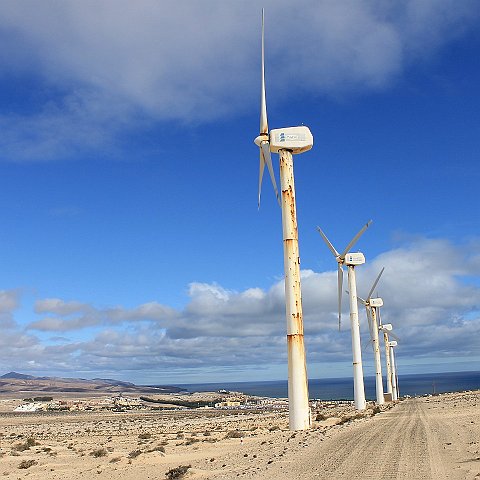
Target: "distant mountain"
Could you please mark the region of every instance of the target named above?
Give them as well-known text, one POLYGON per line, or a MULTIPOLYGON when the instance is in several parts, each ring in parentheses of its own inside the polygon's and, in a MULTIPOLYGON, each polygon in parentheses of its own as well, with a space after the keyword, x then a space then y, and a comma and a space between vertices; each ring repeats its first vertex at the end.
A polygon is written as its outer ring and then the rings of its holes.
POLYGON ((36 377, 29 375, 19 373, 15 372, 10 372, 0 376, 1 379, 13 379, 32 380, 36 378, 36 377))
POLYGON ((134 387, 135 385, 134 383, 116 380, 114 379, 109 379, 95 378, 91 381, 96 381, 106 383, 113 385, 117 385, 120 386, 120 385, 128 387, 134 387))
POLYGON ((178 387, 166 386, 149 386, 135 385, 134 383, 110 379, 106 379, 96 378, 91 380, 78 378, 40 377, 13 372, 8 373, 0 376, 0 394, 27 392, 33 393, 78 393, 83 395, 94 394, 111 394, 128 393, 132 394, 153 393, 177 393, 185 390, 178 387))

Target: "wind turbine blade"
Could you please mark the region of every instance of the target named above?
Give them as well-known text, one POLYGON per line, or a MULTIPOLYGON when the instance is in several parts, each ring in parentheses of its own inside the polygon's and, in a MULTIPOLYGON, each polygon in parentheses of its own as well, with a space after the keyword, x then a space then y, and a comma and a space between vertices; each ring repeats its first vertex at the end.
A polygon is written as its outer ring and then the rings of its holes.
POLYGON ((353 238, 339 257, 343 260, 345 256, 350 250, 358 240, 360 237, 370 225, 373 221, 371 220, 365 224, 362 228, 353 238))
POLYGON ((317 230, 320 234, 328 247, 335 257, 338 257, 339 255, 339 254, 328 239, 322 230, 317 225, 317 230))
POLYGON ((272 183, 278 203, 281 206, 278 190, 276 182, 272 163, 271 154, 268 142, 262 142, 261 147, 262 154, 270 175, 272 183))
POLYGON ((377 308, 377 314, 378 322, 379 326, 382 326, 381 312, 381 309, 379 308, 377 308))
POLYGON ((262 150, 260 147, 260 156, 259 173, 258 194, 258 208, 260 208, 261 192, 263 175, 265 166, 265 163, 262 150))
POLYGON ((362 351, 363 352, 364 352, 372 342, 372 340, 371 340, 368 342, 364 345, 363 344, 362 351))
POLYGON ((339 328, 339 332, 341 329, 341 314, 342 298, 343 278, 343 270, 342 266, 338 263, 338 279, 337 277, 338 285, 338 298, 339 328))
POLYGON ((398 341, 400 341, 400 338, 392 332, 390 330, 389 335, 389 336, 393 338, 398 341))
POLYGON ((357 299, 365 306, 367 303, 367 301, 362 298, 358 296, 357 295, 357 299))
POLYGON ((266 105, 265 79, 265 66, 264 43, 264 9, 262 9, 262 31, 261 54, 261 101, 260 124, 260 134, 268 134, 268 125, 266 105))
POLYGON ((369 293, 368 294, 367 298, 368 300, 370 299, 377 284, 381 276, 382 275, 385 268, 386 267, 383 267, 376 279, 369 293))

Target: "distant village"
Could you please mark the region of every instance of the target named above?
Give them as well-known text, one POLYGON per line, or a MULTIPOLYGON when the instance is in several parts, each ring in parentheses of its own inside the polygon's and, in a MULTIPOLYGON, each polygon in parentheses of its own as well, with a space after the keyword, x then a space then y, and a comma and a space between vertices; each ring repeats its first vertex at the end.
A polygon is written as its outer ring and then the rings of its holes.
MULTIPOLYGON (((160 397, 129 397, 122 394, 100 398, 76 399, 55 399, 51 397, 40 397, 26 398, 17 406, 12 410, 19 413, 38 412, 52 412, 67 411, 71 412, 102 411, 123 412, 135 410, 160 410, 173 411, 199 409, 206 410, 288 410, 288 399, 249 396, 239 392, 230 392, 220 389, 218 401, 212 401, 208 397, 212 392, 207 393, 204 400, 189 398, 190 394, 180 395, 176 394, 164 395, 160 397)), ((323 408, 333 407, 343 403, 351 405, 351 401, 331 401, 322 403, 323 408)), ((312 407, 316 407, 319 401, 312 401, 312 407)))

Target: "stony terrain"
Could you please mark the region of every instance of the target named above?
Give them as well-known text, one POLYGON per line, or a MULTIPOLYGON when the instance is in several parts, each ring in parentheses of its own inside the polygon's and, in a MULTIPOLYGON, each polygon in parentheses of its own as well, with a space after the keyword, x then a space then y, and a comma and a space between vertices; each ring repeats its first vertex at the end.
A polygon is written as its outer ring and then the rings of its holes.
POLYGON ((83 479, 98 478, 130 480, 181 478, 182 465, 187 479, 226 479, 243 478, 272 479, 365 479, 369 478, 382 479, 476 479, 480 478, 480 391, 407 400, 377 413, 372 408, 360 416, 348 405, 320 409, 315 415, 314 429, 304 432, 289 432, 286 412, 211 411, 193 410, 182 412, 145 411, 116 413, 106 412, 22 414, 0 413, 0 465, 4 476, 19 479, 83 479))

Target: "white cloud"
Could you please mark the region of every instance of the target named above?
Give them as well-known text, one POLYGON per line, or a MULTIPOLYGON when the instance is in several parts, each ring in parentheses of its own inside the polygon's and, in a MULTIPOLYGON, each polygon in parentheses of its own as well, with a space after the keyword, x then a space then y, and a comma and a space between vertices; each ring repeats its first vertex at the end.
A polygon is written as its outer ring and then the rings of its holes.
POLYGON ((91 306, 83 303, 73 301, 69 302, 66 302, 60 299, 54 298, 50 298, 44 299, 35 302, 35 313, 52 313, 57 314, 62 316, 69 315, 75 313, 79 313, 89 312, 93 310, 91 306))
MULTIPOLYGON (((68 157, 85 148, 114 148, 120 133, 146 121, 178 120, 182 122, 210 121, 257 108, 258 92, 260 7, 256 1, 226 2, 215 0, 182 2, 143 0, 138 2, 103 0, 99 2, 60 2, 4 1, 0 6, 0 79, 32 79, 39 87, 29 112, 21 115, 0 112, 1 144, 5 159, 30 160, 68 157)), ((267 49, 269 88, 284 91, 294 80, 298 90, 303 90, 314 96, 360 89, 381 88, 397 77, 412 62, 431 56, 444 44, 474 25, 478 18, 478 6, 474 0, 409 1, 347 0, 340 2, 305 0, 293 4, 284 0, 269 0, 263 3, 266 9, 267 49)))
POLYGON ((18 308, 19 304, 19 290, 0 290, 0 326, 4 329, 8 328, 12 328, 16 326, 13 316, 13 312, 18 308))
MULTIPOLYGON (((152 301, 131 309, 119 306, 100 310, 85 303, 52 298, 37 301, 35 307, 36 315, 50 313, 49 317, 31 322, 28 328, 39 331, 60 332, 69 331, 69 339, 41 340, 34 336, 12 330, 2 337, 0 364, 7 370, 15 367, 28 369, 27 361, 34 361, 38 370, 112 372, 148 370, 158 372, 165 371, 182 373, 188 370, 204 371, 210 368, 233 368, 246 371, 286 363, 285 314, 283 299, 283 281, 278 281, 267 290, 253 288, 240 292, 229 290, 217 284, 192 283, 189 288, 190 302, 180 311, 152 301), (84 330, 88 326, 95 326, 95 331, 84 330)), ((480 244, 454 245, 446 241, 418 238, 393 250, 383 253, 357 269, 358 293, 365 296, 381 268, 385 265, 385 272, 378 285, 378 290, 384 301, 382 316, 384 323, 391 322, 399 339, 398 355, 412 362, 438 357, 455 359, 480 358, 478 339, 480 332, 480 286, 471 285, 471 277, 478 278, 480 271, 472 269, 469 259, 478 257, 480 244)), ((309 362, 321 365, 351 362, 351 344, 348 315, 348 303, 345 298, 343 330, 337 331, 336 272, 316 272, 308 270, 302 272, 302 285, 306 344, 309 362)), ((3 293, 0 297, 0 304, 6 312, 11 312, 17 305, 15 293, 3 293)), ((363 342, 367 344, 368 338, 364 309, 360 306, 363 342)), ((363 355, 367 361, 371 353, 369 348, 363 355)))

